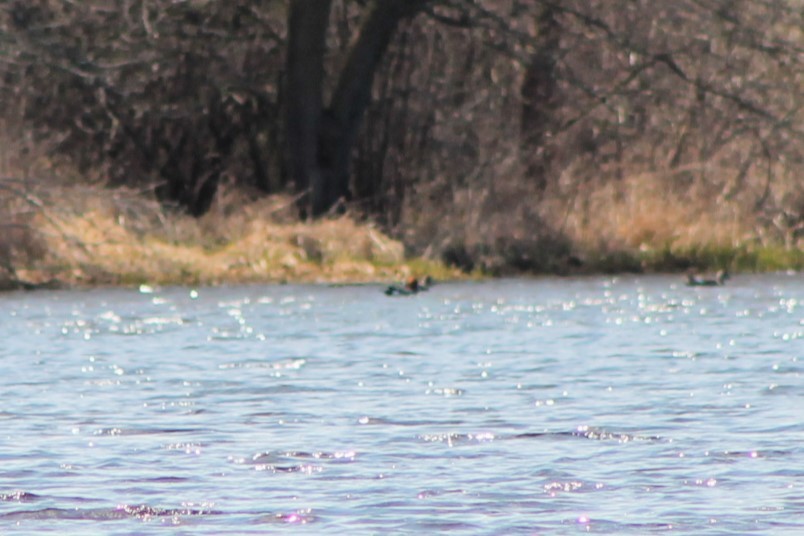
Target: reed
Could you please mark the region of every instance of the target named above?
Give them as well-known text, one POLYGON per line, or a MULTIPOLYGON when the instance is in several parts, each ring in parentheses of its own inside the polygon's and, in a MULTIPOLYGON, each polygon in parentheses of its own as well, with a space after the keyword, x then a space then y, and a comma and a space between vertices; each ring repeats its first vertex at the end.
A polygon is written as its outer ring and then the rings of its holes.
POLYGON ((628 174, 620 179, 609 178, 591 179, 572 176, 571 171, 544 190, 538 190, 517 176, 517 167, 503 167, 488 182, 450 191, 447 196, 430 194, 438 187, 429 186, 416 194, 416 204, 409 207, 402 228, 418 241, 416 250, 442 256, 447 261, 468 270, 477 269, 490 274, 524 273, 677 272, 693 267, 703 270, 762 271, 804 268, 804 225, 799 217, 804 208, 804 196, 792 174, 777 173, 774 185, 765 196, 767 209, 757 206, 765 187, 763 180, 747 181, 738 193, 729 193, 729 180, 734 170, 720 170, 708 164, 661 172, 628 174))
POLYGON ((50 183, 30 188, 25 195, 37 202, 39 209, 32 213, 23 234, 4 234, 13 244, 0 243, 0 251, 31 251, 29 255, 5 255, 13 268, 6 276, 6 288, 16 279, 35 286, 57 281, 64 285, 171 284, 211 285, 226 283, 297 282, 358 282, 399 280, 409 275, 432 273, 440 277, 457 277, 459 273, 432 262, 410 262, 405 258, 403 245, 370 225, 362 225, 347 216, 304 223, 283 216, 292 204, 292 199, 276 196, 251 202, 224 198, 206 215, 198 219, 169 210, 131 190, 81 186, 67 186, 50 183))
POLYGON ((357 282, 402 280, 411 275, 450 279, 473 273, 485 275, 513 275, 525 273, 583 273, 637 271, 682 271, 688 268, 740 271, 804 269, 804 237, 797 207, 804 207, 804 197, 794 176, 779 173, 766 202, 775 208, 771 218, 755 205, 762 181, 747 184, 739 195, 727 196, 726 180, 717 180, 717 170, 707 169, 707 180, 679 180, 679 174, 696 170, 675 170, 662 173, 634 173, 617 180, 582 180, 567 173, 545 190, 538 190, 524 180, 515 159, 507 159, 486 180, 455 188, 436 181, 420 186, 405 207, 402 222, 391 238, 378 227, 344 216, 302 223, 296 216, 294 198, 278 195, 265 197, 236 186, 222 187, 209 212, 197 219, 155 201, 150 193, 87 183, 84 177, 48 157, 45 149, 23 141, 7 139, 0 157, 0 289, 42 285, 199 284, 278 282, 357 282))
MULTIPOLYGON (((632 263, 637 259, 642 269, 654 271, 672 271, 694 266, 707 269, 728 268, 737 271, 763 271, 785 269, 801 269, 804 265, 804 237, 779 225, 778 220, 769 220, 755 204, 740 198, 729 198, 716 181, 677 185, 666 177, 650 177, 636 175, 583 190, 575 201, 584 208, 570 213, 563 231, 587 255, 594 257, 617 253, 632 263)), ((782 184, 777 188, 784 193, 786 184, 782 184)))

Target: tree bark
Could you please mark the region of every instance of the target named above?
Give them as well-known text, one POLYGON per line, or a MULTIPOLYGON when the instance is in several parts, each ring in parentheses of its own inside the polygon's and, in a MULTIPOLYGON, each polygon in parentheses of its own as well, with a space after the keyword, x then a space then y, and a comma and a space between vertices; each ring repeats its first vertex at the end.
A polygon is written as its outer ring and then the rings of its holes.
POLYGON ((522 100, 520 144, 527 174, 541 190, 547 186, 547 165, 550 157, 544 144, 550 132, 550 116, 556 105, 556 60, 559 50, 561 29, 556 19, 555 9, 550 6, 542 7, 535 21, 536 29, 535 43, 537 48, 532 54, 526 68, 524 78, 520 90, 522 100))
POLYGON ((364 113, 370 103, 374 75, 401 20, 415 14, 427 0, 374 0, 367 6, 358 37, 350 50, 344 66, 341 71, 329 106, 324 108, 322 98, 324 41, 331 1, 296 0, 290 5, 289 24, 288 77, 287 81, 288 109, 287 126, 292 168, 298 189, 309 191, 303 202, 302 214, 315 217, 324 214, 340 201, 349 199, 350 158, 364 113))
POLYGON ((302 201, 302 213, 306 216, 309 211, 316 213, 315 207, 322 207, 321 193, 323 189, 318 147, 322 116, 323 68, 326 32, 332 0, 292 0, 288 14, 288 45, 286 61, 287 80, 285 129, 286 128, 290 168, 297 191, 307 192, 302 201))

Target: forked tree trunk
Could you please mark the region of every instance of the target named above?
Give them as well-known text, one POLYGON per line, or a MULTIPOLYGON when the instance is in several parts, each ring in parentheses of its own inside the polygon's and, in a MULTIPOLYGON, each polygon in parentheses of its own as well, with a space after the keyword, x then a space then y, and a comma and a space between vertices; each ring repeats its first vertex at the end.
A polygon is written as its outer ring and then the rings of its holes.
POLYGON ((338 80, 329 106, 323 106, 323 63, 325 48, 325 37, 332 0, 293 0, 290 7, 288 28, 289 38, 287 61, 287 115, 286 120, 291 168, 298 190, 308 192, 302 202, 302 213, 307 216, 320 216, 328 211, 341 200, 348 200, 350 196, 349 180, 351 155, 364 113, 370 103, 373 79, 381 60, 400 21, 415 14, 427 0, 374 0, 367 6, 357 39, 352 46, 338 80))

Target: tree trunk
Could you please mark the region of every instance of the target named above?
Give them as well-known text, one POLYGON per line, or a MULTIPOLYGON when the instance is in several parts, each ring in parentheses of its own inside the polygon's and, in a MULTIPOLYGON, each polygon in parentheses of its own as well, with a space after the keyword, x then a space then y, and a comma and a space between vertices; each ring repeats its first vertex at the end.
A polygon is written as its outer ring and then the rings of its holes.
POLYGON ((556 59, 560 43, 560 27, 555 18, 555 8, 548 6, 542 8, 536 19, 536 49, 533 53, 527 66, 520 91, 522 100, 520 144, 521 150, 528 175, 541 190, 546 187, 549 156, 545 143, 551 128, 550 123, 552 111, 556 108, 555 98, 556 92, 556 59))
POLYGON ((364 113, 370 102, 374 75, 395 31, 401 20, 416 13, 427 0, 375 0, 367 6, 358 37, 350 50, 339 78, 329 106, 325 109, 322 104, 324 39, 331 1, 296 0, 290 5, 289 24, 288 77, 287 81, 288 109, 287 126, 292 168, 299 189, 308 191, 301 209, 304 215, 319 216, 325 213, 340 201, 350 199, 349 183, 351 155, 364 113))
POLYGON ((302 212, 304 216, 322 212, 314 207, 322 206, 321 192, 324 185, 320 167, 318 147, 322 116, 323 59, 324 59, 326 30, 328 26, 331 0, 293 0, 289 6, 288 21, 287 80, 287 96, 285 121, 291 173, 297 190, 306 193, 302 202, 302 212))

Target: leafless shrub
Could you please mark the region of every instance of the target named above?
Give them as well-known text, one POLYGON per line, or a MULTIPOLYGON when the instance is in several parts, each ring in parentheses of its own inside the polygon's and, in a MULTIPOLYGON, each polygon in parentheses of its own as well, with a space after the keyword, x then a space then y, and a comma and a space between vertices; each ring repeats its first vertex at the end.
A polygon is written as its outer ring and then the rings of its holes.
POLYGON ((40 140, 58 140, 57 152, 69 155, 83 173, 114 185, 151 186, 162 201, 173 202, 199 216, 208 209, 221 180, 226 178, 267 191, 282 187, 276 76, 281 58, 282 7, 274 2, 260 8, 248 0, 218 3, 137 0, 116 5, 98 1, 66 2, 59 0, 14 0, 0 7, 0 27, 13 52, 4 62, 4 104, 14 103, 18 120, 40 140))
POLYGON ((419 19, 402 33, 388 59, 358 152, 355 180, 375 187, 361 203, 374 207, 416 252, 461 257, 464 265, 503 265, 540 270, 573 258, 577 249, 604 251, 687 244, 692 240, 736 244, 756 234, 795 248, 801 234, 802 216, 796 200, 804 170, 802 98, 804 51, 800 11, 789 1, 720 3, 710 2, 562 2, 458 2, 437 21, 419 19), (636 214, 627 203, 641 203, 668 217, 632 220, 615 228, 607 223, 636 214))

